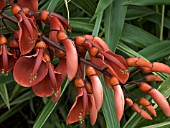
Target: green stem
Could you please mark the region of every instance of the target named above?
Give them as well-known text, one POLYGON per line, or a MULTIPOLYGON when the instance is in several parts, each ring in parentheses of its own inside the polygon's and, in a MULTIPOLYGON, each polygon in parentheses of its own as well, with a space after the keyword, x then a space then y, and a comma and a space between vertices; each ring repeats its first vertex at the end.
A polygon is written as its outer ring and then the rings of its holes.
POLYGON ((161 16, 162 14, 161 19, 160 33, 160 39, 162 42, 163 38, 163 33, 164 23, 164 19, 165 9, 165 5, 162 5, 162 12, 161 16))

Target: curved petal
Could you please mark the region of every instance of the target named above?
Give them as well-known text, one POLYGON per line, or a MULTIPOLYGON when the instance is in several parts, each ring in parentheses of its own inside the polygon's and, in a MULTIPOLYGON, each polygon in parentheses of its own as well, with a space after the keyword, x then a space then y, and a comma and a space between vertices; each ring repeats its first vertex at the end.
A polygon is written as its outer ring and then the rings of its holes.
POLYGON ((96 121, 98 113, 98 112, 96 108, 94 96, 93 94, 88 94, 89 100, 91 104, 90 113, 90 121, 91 125, 94 125, 96 121))
POLYGON ((148 93, 158 105, 162 111, 163 111, 166 116, 170 117, 170 107, 168 102, 164 96, 157 90, 155 89, 153 89, 148 92, 148 93))
POLYGON ((112 87, 110 83, 110 77, 109 77, 105 75, 104 76, 104 80, 107 88, 111 88, 112 87))
POLYGON ((49 75, 46 75, 44 79, 38 83, 33 86, 32 89, 35 95, 41 97, 45 97, 52 96, 54 91, 54 89, 53 89, 51 81, 49 75))
POLYGON ((72 30, 71 26, 69 24, 65 18, 59 14, 52 12, 51 15, 52 16, 58 17, 56 18, 62 23, 64 27, 70 29, 68 30, 72 30))
MULTIPOLYGON (((64 29, 62 25, 59 20, 55 17, 54 16, 50 16, 50 30, 59 30, 64 31, 64 29)), ((49 35, 49 39, 56 43, 58 43, 58 41, 57 36, 56 36, 58 32, 56 31, 50 31, 49 35)))
POLYGON ((78 94, 74 103, 68 114, 66 121, 67 124, 70 124, 78 121, 82 121, 83 117, 82 118, 83 109, 82 111, 83 107, 83 102, 82 95, 83 97, 83 92, 82 88, 79 88, 78 93, 78 94))
POLYGON ((116 111, 116 116, 118 121, 120 121, 123 115, 124 111, 124 103, 125 105, 124 99, 124 95, 122 90, 120 86, 121 85, 115 85, 117 86, 113 86, 114 94, 114 100, 116 111))
POLYGON ((31 25, 31 29, 32 27, 34 34, 33 32, 30 36, 29 32, 30 33, 27 28, 27 27, 23 21, 22 17, 19 15, 17 16, 19 20, 18 24, 19 28, 19 46, 21 53, 21 55, 24 55, 28 53, 34 48, 36 40, 37 40, 38 36, 38 31, 33 18, 28 18, 29 21, 31 25))
POLYGON ((90 79, 92 84, 93 89, 93 93, 94 97, 97 110, 99 111, 102 105, 103 99, 103 90, 102 85, 99 78, 97 77, 99 76, 94 76, 96 75, 92 76, 89 76, 90 79))
POLYGON ((68 80, 71 81, 73 79, 77 72, 78 66, 78 57, 77 52, 75 46, 74 46, 72 41, 69 39, 67 39, 63 41, 64 46, 66 51, 66 58, 67 68, 68 80))
POLYGON ((35 12, 39 11, 38 10, 38 0, 17 0, 19 6, 23 7, 21 8, 26 7, 35 12))
POLYGON ((57 74, 56 79, 57 79, 58 87, 59 89, 61 87, 62 83, 65 78, 67 74, 67 68, 66 63, 66 59, 65 58, 61 60, 60 61, 55 70, 57 72, 61 74, 57 74))
POLYGON ((13 73, 15 81, 22 86, 29 87, 34 85, 38 83, 43 80, 45 76, 46 76, 48 72, 48 68, 46 63, 44 62, 43 61, 38 71, 35 79, 31 82, 30 79, 32 71, 34 67, 35 62, 35 58, 31 57, 33 58, 28 58, 23 56, 19 59, 18 60, 16 63, 14 67, 13 73))

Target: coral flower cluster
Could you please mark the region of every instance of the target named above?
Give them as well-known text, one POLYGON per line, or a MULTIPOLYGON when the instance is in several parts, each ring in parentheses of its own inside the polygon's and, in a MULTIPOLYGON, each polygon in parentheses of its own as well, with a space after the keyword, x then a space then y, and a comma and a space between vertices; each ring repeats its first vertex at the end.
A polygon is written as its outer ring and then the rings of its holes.
POLYGON ((2 33, 0 36, 0 72, 6 74, 12 71, 15 81, 20 85, 26 87, 31 87, 35 95, 41 97, 52 97, 52 102, 59 102, 63 79, 64 80, 66 76, 69 81, 74 81, 77 91, 77 95, 75 101, 68 114, 66 122, 68 124, 73 123, 78 121, 82 122, 88 113, 89 113, 91 125, 94 125, 97 118, 98 112, 101 108, 103 101, 103 88, 99 76, 103 75, 106 86, 113 89, 114 95, 113 99, 115 103, 116 115, 117 120, 120 121, 123 115, 125 103, 144 118, 152 120, 152 117, 146 112, 148 111, 154 116, 156 116, 156 111, 150 102, 143 97, 138 99, 138 103, 134 102, 126 95, 127 91, 124 85, 134 82, 128 82, 130 74, 129 66, 138 67, 140 71, 144 73, 150 73, 144 77, 142 81, 136 83, 141 91, 146 93, 151 96, 154 101, 155 101, 166 116, 170 117, 170 107, 165 97, 157 90, 149 85, 148 83, 154 81, 161 81, 163 80, 159 77, 151 73, 153 72, 158 72, 170 74, 170 67, 162 63, 156 62, 151 63, 141 58, 133 57, 125 59, 125 58, 112 52, 107 45, 101 38, 86 34, 81 36, 77 36, 69 38, 65 30, 67 29, 71 30, 71 27, 65 18, 58 14, 47 10, 38 11, 38 0, 27 0, 29 1, 18 0, 16 5, 11 0, 8 6, 5 0, 1 0, 2 4, 0 5, 1 15, 2 18, 14 22, 19 27, 16 31, 3 21, 2 23, 8 30, 13 32, 11 40, 8 40, 2 33), (7 9, 11 9, 11 13, 14 15, 14 19, 3 12, 7 9), (45 33, 42 27, 43 23, 49 26, 49 31, 45 33), (51 63, 54 58, 58 58, 59 62, 56 66, 51 63), (89 60, 86 60, 86 54, 89 53, 89 60), (147 111, 142 109, 139 105, 143 106, 147 111))

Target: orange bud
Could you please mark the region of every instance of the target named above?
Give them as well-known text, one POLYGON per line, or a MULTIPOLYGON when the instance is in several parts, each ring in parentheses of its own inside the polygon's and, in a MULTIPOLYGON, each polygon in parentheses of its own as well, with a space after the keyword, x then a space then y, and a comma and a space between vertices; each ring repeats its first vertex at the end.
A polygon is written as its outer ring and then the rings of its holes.
POLYGON ((12 14, 16 15, 17 14, 18 14, 21 9, 20 6, 16 5, 13 5, 11 9, 12 14))
POLYGON ((139 101, 140 104, 148 110, 155 116, 156 116, 156 112, 154 108, 147 99, 143 98, 140 98, 139 101))
POLYGON ((87 81, 85 82, 85 86, 87 93, 93 93, 92 85, 87 81))
POLYGON ((151 68, 143 67, 138 67, 140 68, 142 72, 147 73, 153 72, 152 71, 152 69, 151 68))
POLYGON ((61 51, 63 50, 56 49, 55 53, 56 57, 61 58, 63 58, 65 56, 65 52, 61 51))
POLYGON ((96 57, 96 55, 100 52, 98 51, 100 50, 95 47, 91 47, 89 51, 90 56, 95 57, 96 57))
POLYGON ((144 92, 148 92, 152 87, 148 84, 144 82, 141 82, 139 85, 139 89, 144 92))
POLYGON ((129 98, 126 98, 125 101, 128 106, 132 106, 133 105, 133 101, 129 98))
POLYGON ((36 44, 36 48, 45 48, 43 49, 47 48, 47 46, 44 41, 40 41, 36 44))
POLYGON ((76 36, 74 40, 76 45, 77 45, 81 46, 85 41, 86 40, 85 37, 81 36, 76 36))
POLYGON ((15 39, 19 39, 19 30, 14 30, 14 32, 13 36, 15 39))
POLYGON ((85 84, 83 79, 81 78, 76 78, 75 81, 75 86, 78 88, 84 87, 85 84))
POLYGON ((59 31, 57 35, 57 38, 61 41, 67 39, 68 37, 65 32, 61 31, 59 31))
POLYGON ((132 110, 133 110, 138 113, 142 112, 141 111, 141 108, 139 107, 137 103, 133 103, 132 107, 131 105, 132 110))
POLYGON ((146 75, 144 78, 144 80, 148 82, 157 81, 161 81, 163 80, 159 77, 153 74, 148 74, 150 75, 146 75))
POLYGON ((4 35, 0 35, 0 45, 7 43, 7 40, 5 36, 4 35))
POLYGON ((10 48, 19 48, 19 44, 13 37, 8 43, 10 48))
POLYGON ((170 67, 167 65, 162 63, 156 62, 154 62, 152 67, 152 71, 155 72, 161 72, 170 74, 170 67))
POLYGON ((141 109, 140 115, 144 118, 150 120, 152 120, 152 117, 145 111, 141 109))
POLYGON ((90 66, 89 65, 86 69, 86 75, 90 76, 95 75, 96 75, 96 72, 94 68, 90 66))
POLYGON ((26 16, 28 14, 30 10, 29 9, 29 8, 24 7, 23 9, 22 7, 22 11, 26 16))
POLYGON ((43 57, 46 62, 50 62, 51 60, 50 61, 50 56, 48 54, 44 53, 43 57))
POLYGON ((149 62, 141 58, 136 57, 132 57, 127 59, 126 58, 126 63, 127 61, 128 66, 133 66, 146 67, 151 68, 152 66, 153 65, 149 62))
POLYGON ((110 79, 110 84, 113 86, 119 85, 119 81, 118 80, 115 76, 112 76, 110 79))
POLYGON ((156 117, 157 115, 155 110, 153 106, 151 105, 144 107, 149 111, 156 117))
POLYGON ((46 21, 48 16, 50 12, 47 10, 42 10, 39 15, 41 20, 44 21, 46 21))
POLYGON ((145 107, 151 104, 150 103, 147 99, 143 98, 140 98, 139 101, 140 105, 144 106, 145 107))

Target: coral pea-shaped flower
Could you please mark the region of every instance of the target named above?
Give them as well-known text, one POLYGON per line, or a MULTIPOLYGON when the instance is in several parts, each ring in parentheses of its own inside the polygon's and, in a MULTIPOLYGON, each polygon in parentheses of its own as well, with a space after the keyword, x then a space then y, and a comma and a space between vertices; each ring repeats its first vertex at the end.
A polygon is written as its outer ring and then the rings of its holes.
POLYGON ((129 67, 134 66, 140 67, 144 67, 151 68, 152 67, 152 63, 149 62, 141 58, 137 57, 130 57, 132 58, 127 58, 126 61, 129 67))
POLYGON ((147 111, 150 111, 156 118, 156 115, 157 117, 156 112, 154 108, 148 100, 144 98, 140 98, 139 101, 140 105, 141 105, 147 109, 149 110, 147 111))
POLYGON ((61 23, 63 27, 62 28, 64 27, 64 29, 68 28, 70 31, 72 29, 71 26, 70 26, 65 18, 59 14, 52 12, 51 12, 47 10, 43 10, 41 11, 39 16, 41 20, 45 23, 49 23, 48 19, 49 20, 54 20, 49 17, 53 17, 56 21, 57 18, 61 23))
POLYGON ((7 45, 6 46, 7 41, 6 37, 4 35, 0 35, 0 72, 4 73, 5 74, 6 74, 13 69, 13 67, 16 61, 16 57, 12 53, 8 52, 7 45))
POLYGON ((133 102, 130 98, 126 98, 125 100, 127 105, 131 107, 132 109, 133 110, 139 114, 141 114, 139 115, 146 119, 151 120, 152 120, 152 118, 147 112, 140 108, 138 104, 133 102))
POLYGON ((79 121, 81 122, 85 120, 84 119, 87 113, 88 105, 88 99, 86 89, 84 87, 84 80, 81 78, 77 78, 76 77, 75 84, 78 89, 78 94, 74 103, 68 114, 66 121, 67 124, 69 124, 79 121))
POLYGON ((71 80, 73 79, 77 72, 78 66, 78 57, 76 49, 73 43, 64 32, 60 31, 57 36, 60 42, 61 41, 63 44, 66 52, 66 56, 67 70, 68 80, 72 81, 71 80))
POLYGON ((110 78, 110 83, 113 89, 114 93, 114 100, 116 111, 116 116, 118 121, 120 121, 123 115, 124 109, 125 100, 124 102, 124 96, 121 86, 120 87, 118 79, 114 76, 110 78))
POLYGON ((20 7, 21 6, 15 5, 13 5, 12 9, 12 13, 16 16, 19 21, 18 20, 19 32, 19 37, 18 35, 19 41, 19 46, 21 53, 21 55, 24 55, 28 53, 34 48, 36 41, 38 37, 38 30, 36 26, 34 17, 26 17, 24 13, 20 7))
POLYGON ((20 56, 19 44, 18 41, 16 39, 12 38, 8 43, 8 44, 10 48, 10 52, 13 54, 15 54, 13 55, 17 58, 21 57, 20 56))
POLYGON ((87 92, 88 98, 88 112, 90 116, 90 121, 91 125, 94 125, 96 121, 98 113, 98 111, 96 107, 95 101, 93 93, 92 85, 87 81, 85 83, 85 87, 87 92))
POLYGON ((166 116, 170 117, 170 107, 168 102, 164 96, 157 90, 156 89, 151 87, 149 84, 143 82, 142 81, 139 85, 140 90, 144 92, 147 92, 153 99, 158 105, 162 111, 163 111, 166 116))
POLYGON ((144 80, 147 82, 158 81, 162 81, 162 79, 158 76, 153 74, 149 74, 145 76, 144 75, 144 80))
POLYGON ((36 45, 36 53, 34 55, 28 56, 23 56, 20 58, 19 58, 14 67, 14 71, 13 72, 15 81, 19 84, 23 86, 28 87, 32 86, 38 83, 44 79, 48 72, 48 67, 47 63, 43 60, 43 55, 45 51, 46 47, 46 43, 45 45, 44 41, 39 41, 36 45))
POLYGON ((51 64, 49 55, 48 54, 44 54, 44 59, 47 64, 48 68, 48 73, 43 80, 36 84, 32 87, 33 91, 35 94, 36 95, 41 97, 48 96, 52 96, 52 102, 54 102, 54 103, 58 101, 60 97, 61 90, 61 86, 58 86, 57 80, 56 78, 59 74, 59 73, 54 71, 54 66, 51 64))
POLYGON ((89 78, 92 84, 94 98, 95 100, 97 110, 99 111, 102 105, 103 99, 103 90, 102 85, 100 81, 100 80, 96 74, 96 72, 94 68, 90 66, 86 68, 86 74, 89 78))

